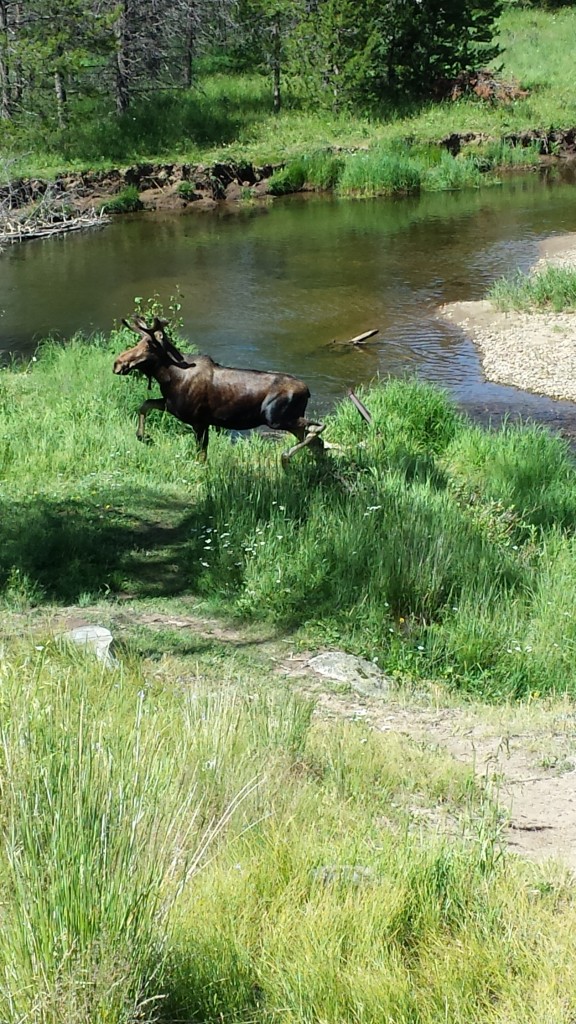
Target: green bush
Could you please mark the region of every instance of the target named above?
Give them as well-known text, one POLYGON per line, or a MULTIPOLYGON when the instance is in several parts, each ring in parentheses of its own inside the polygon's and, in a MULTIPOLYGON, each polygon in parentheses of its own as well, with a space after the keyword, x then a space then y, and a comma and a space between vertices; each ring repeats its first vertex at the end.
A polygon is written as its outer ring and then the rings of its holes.
POLYGON ((106 213, 117 214, 140 211, 143 207, 137 187, 133 184, 125 188, 116 196, 103 204, 102 208, 106 213))

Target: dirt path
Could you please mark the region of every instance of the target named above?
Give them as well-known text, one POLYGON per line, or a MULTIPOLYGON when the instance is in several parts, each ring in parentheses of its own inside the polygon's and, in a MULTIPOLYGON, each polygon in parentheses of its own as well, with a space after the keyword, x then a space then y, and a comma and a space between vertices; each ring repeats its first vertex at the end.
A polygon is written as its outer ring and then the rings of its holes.
MULTIPOLYGON (((474 767, 475 774, 486 782, 490 792, 507 812, 503 837, 511 850, 539 862, 554 857, 576 873, 576 707, 566 699, 551 705, 511 706, 500 707, 488 705, 447 706, 447 695, 440 690, 424 693, 420 699, 398 695, 392 700, 343 692, 342 684, 319 676, 308 665, 314 652, 298 652, 290 639, 258 628, 244 629, 201 615, 151 612, 119 607, 109 615, 107 623, 117 640, 128 640, 143 633, 173 630, 192 644, 208 642, 231 657, 239 651, 249 655, 263 676, 274 676, 315 699, 319 716, 362 721, 381 733, 393 732, 430 747, 445 749, 455 760, 474 767)), ((61 609, 47 621, 53 633, 102 619, 102 609, 73 608, 61 609)))
MULTIPOLYGON (((503 837, 510 850, 539 862, 550 858, 560 861, 571 871, 576 872, 576 707, 566 699, 550 704, 496 706, 479 704, 447 706, 448 695, 439 689, 423 693, 420 699, 396 694, 393 699, 355 695, 339 683, 316 674, 309 666, 310 657, 321 652, 298 652, 289 637, 281 637, 269 630, 239 628, 213 618, 192 614, 168 614, 118 607, 104 616, 102 608, 69 607, 41 617, 13 616, 6 633, 18 634, 50 630, 53 635, 82 625, 105 621, 116 639, 140 646, 140 637, 160 631, 175 631, 193 646, 207 643, 225 655, 247 654, 264 677, 275 677, 315 700, 318 716, 360 721, 381 733, 396 733, 428 747, 445 749, 455 760, 471 766, 506 813, 503 837)), ((170 655, 170 643, 166 642, 166 653, 170 655)))
POLYGON ((458 761, 474 767, 476 775, 485 781, 490 792, 507 812, 507 824, 502 834, 511 851, 540 862, 550 858, 561 861, 572 871, 576 871, 576 713, 568 705, 524 714, 521 710, 474 707, 469 709, 439 707, 435 709, 383 702, 367 698, 355 700, 330 693, 316 692, 320 713, 361 719, 380 732, 395 732, 430 746, 444 748, 458 761))

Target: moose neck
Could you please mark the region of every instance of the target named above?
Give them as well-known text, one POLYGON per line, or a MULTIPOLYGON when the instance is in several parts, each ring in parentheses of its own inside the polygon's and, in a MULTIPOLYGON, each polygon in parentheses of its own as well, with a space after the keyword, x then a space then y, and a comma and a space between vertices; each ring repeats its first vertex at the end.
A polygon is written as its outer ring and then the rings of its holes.
POLYGON ((157 364, 153 372, 153 376, 161 387, 172 384, 185 372, 185 365, 181 367, 171 362, 163 362, 157 364))

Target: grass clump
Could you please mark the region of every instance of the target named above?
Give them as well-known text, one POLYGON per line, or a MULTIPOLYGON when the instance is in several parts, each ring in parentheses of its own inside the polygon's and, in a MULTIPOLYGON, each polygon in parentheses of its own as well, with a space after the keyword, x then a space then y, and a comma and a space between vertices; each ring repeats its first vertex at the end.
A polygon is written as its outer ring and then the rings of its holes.
POLYGON ((359 196, 366 197, 382 195, 405 195, 417 193, 420 189, 422 181, 422 172, 417 162, 410 156, 408 151, 385 148, 374 148, 368 152, 349 155, 338 183, 338 190, 341 195, 359 196))
POLYGON ((549 266, 542 270, 528 275, 520 272, 510 278, 502 279, 494 283, 488 293, 488 298, 500 309, 504 311, 516 310, 526 312, 541 310, 550 310, 555 312, 572 311, 576 310, 576 271, 569 268, 549 266))
POLYGON ((102 208, 106 213, 117 214, 136 212, 144 208, 139 193, 137 186, 133 185, 128 185, 114 197, 103 204, 102 208))
POLYGON ((176 187, 176 191, 178 195, 187 200, 193 199, 195 194, 195 189, 193 183, 187 180, 181 180, 176 187))
POLYGON ((269 190, 271 194, 277 196, 294 193, 301 190, 306 180, 306 170, 304 158, 300 158, 289 162, 287 166, 280 170, 275 172, 269 179, 269 190))
POLYGON ((456 158, 445 152, 439 161, 428 169, 423 184, 423 188, 428 191, 444 191, 472 187, 476 188, 486 182, 486 178, 475 160, 465 157, 456 158))
POLYGON ((525 168, 538 166, 540 159, 540 149, 537 143, 530 144, 526 146, 512 144, 504 140, 499 140, 477 145, 465 146, 463 150, 464 155, 474 160, 481 170, 525 168))

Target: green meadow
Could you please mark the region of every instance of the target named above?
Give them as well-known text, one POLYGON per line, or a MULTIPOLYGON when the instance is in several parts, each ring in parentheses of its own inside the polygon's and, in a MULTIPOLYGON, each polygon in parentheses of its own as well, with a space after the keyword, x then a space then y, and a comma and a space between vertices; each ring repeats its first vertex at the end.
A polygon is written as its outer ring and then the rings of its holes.
POLYGON ((173 418, 152 412, 149 421, 150 444, 136 442, 135 411, 147 392, 142 379, 118 379, 110 372, 114 353, 127 346, 128 336, 120 331, 110 338, 46 345, 25 369, 4 370, 0 379, 1 503, 0 586, 5 607, 128 599, 145 601, 193 596, 213 612, 261 621, 321 642, 336 641, 402 675, 443 681, 453 689, 497 700, 539 693, 576 692, 572 599, 576 569, 573 529, 576 515, 575 468, 566 443, 538 426, 511 426, 490 433, 464 419, 443 392, 413 380, 382 382, 361 395, 374 419, 369 428, 349 401, 341 403, 327 420, 326 437, 335 446, 321 461, 300 453, 283 472, 277 446, 257 435, 231 445, 227 435, 212 433, 207 467, 196 461, 192 434, 173 418))
POLYGON ((3 614, 0 650, 1 851, 0 1019, 12 1022, 199 1022, 321 1024, 485 1022, 569 1024, 576 1002, 573 955, 574 893, 561 870, 531 866, 503 849, 501 813, 481 780, 438 748, 315 712, 316 698, 275 673, 265 643, 300 649, 343 648, 377 661, 403 692, 444 694, 445 701, 520 702, 529 708, 575 690, 573 609, 576 573, 574 463, 563 441, 534 426, 487 432, 462 418, 443 392, 413 381, 380 382, 361 396, 374 417, 371 428, 344 402, 329 417, 325 438, 335 446, 320 460, 304 450, 282 471, 282 445, 257 436, 232 444, 227 435, 212 435, 207 465, 197 462, 191 433, 167 415, 151 414, 148 445, 135 439, 135 411, 147 392, 144 379, 115 379, 111 360, 130 340, 121 330, 110 337, 42 345, 36 360, 0 372, 0 586, 3 614), (72 613, 114 626, 118 667, 111 670, 59 638, 58 621, 72 613), (191 612, 227 623, 234 641, 178 629, 178 615, 191 612))

